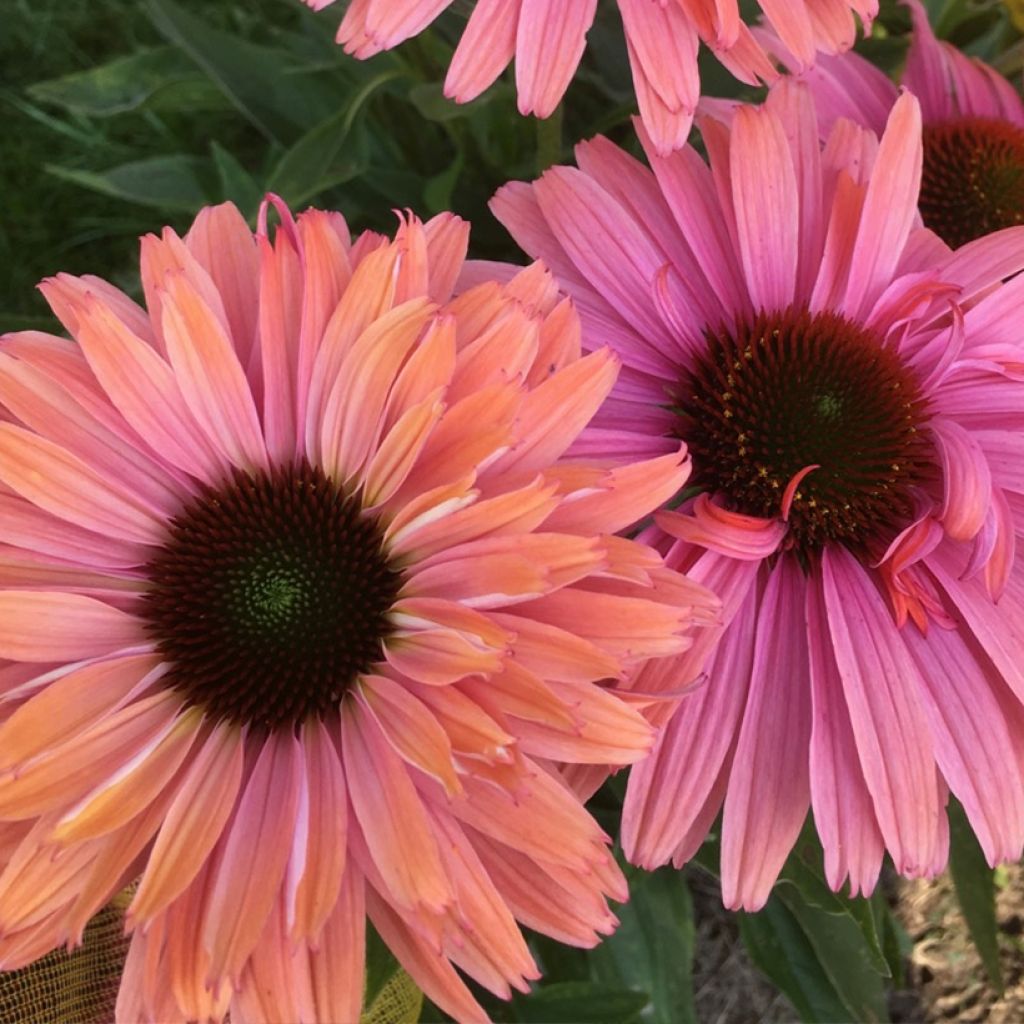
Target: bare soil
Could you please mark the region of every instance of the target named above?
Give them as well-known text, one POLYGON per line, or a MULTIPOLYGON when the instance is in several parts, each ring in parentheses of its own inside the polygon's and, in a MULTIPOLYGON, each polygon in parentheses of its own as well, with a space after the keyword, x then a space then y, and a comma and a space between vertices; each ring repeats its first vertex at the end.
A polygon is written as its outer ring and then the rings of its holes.
POLYGON ((920 1016, 901 1019, 928 1022, 990 1022, 994 1024, 1021 1024, 1024 1020, 1024 867, 1017 865, 998 870, 996 907, 1004 991, 1000 994, 989 982, 959 910, 952 882, 947 873, 934 881, 904 881, 899 884, 896 912, 913 941, 908 980, 919 1000, 920 1016))

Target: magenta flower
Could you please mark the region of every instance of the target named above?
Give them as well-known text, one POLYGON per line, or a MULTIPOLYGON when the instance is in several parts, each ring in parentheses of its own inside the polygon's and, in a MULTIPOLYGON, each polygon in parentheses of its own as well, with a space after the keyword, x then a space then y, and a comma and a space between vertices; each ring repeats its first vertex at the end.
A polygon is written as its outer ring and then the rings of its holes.
MULTIPOLYGON (((1003 228, 1024 223, 1024 102, 1009 82, 992 67, 936 38, 920 0, 903 0, 913 15, 914 30, 902 84, 920 99, 923 125, 923 174, 919 204, 923 222, 953 247, 1003 228)), ((876 67, 853 52, 837 57, 824 57, 815 68, 805 70, 823 130, 827 131, 838 117, 845 117, 879 132, 899 94, 895 85, 876 67)), ((795 72, 802 65, 776 37, 759 31, 759 39, 795 72)))
POLYGON ((645 138, 654 173, 602 138, 578 147, 579 168, 555 167, 534 184, 510 183, 494 199, 493 210, 530 255, 543 258, 578 301, 588 346, 611 345, 625 369, 601 413, 573 450, 610 461, 668 453, 680 439, 688 443, 699 493, 660 513, 643 536, 724 599, 724 625, 674 662, 638 673, 635 688, 672 690, 696 676, 712 643, 707 684, 680 702, 650 758, 632 770, 623 821, 624 849, 642 867, 688 860, 722 810, 722 894, 728 907, 761 907, 810 809, 824 846, 828 883, 866 894, 874 887, 886 849, 904 875, 934 874, 947 859, 946 799, 950 789, 961 800, 990 862, 1020 857, 1024 831, 1021 754, 1024 737, 1024 576, 1013 554, 1024 515, 1024 352, 1019 314, 1024 277, 1024 229, 1010 229, 968 244, 955 254, 917 219, 922 152, 920 104, 908 94, 893 104, 883 138, 842 119, 823 145, 808 88, 785 80, 761 108, 721 106, 700 125, 711 167, 691 147, 662 158, 645 138))

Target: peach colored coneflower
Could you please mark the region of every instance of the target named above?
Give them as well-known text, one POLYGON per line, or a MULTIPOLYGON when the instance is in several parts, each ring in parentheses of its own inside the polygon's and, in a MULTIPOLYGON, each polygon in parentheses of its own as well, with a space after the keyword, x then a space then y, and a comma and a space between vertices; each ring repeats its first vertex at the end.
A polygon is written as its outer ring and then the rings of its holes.
MULTIPOLYGON (((738 0, 618 0, 640 114, 658 152, 666 153, 685 144, 700 93, 697 51, 702 40, 735 77, 751 84, 774 80, 777 72, 741 16, 738 0)), ((477 97, 492 84, 514 58, 519 111, 545 118, 553 113, 577 70, 597 8, 597 0, 477 0, 445 80, 445 95, 462 103, 477 97)), ((877 0, 760 0, 761 13, 804 67, 813 63, 819 52, 840 53, 853 45, 857 28, 855 14, 868 29, 878 10, 877 0)), ((349 53, 363 59, 393 47, 426 28, 453 0, 352 0, 336 36, 349 53)), ((323 9, 335 0, 305 0, 315 10, 323 9)))
MULTIPOLYGON (((954 248, 997 230, 1024 223, 1024 102, 1010 83, 991 66, 936 38, 920 0, 901 0, 911 11, 914 29, 901 85, 919 97, 923 124, 923 173, 919 205, 923 222, 954 248)), ((826 132, 837 117, 845 117, 880 132, 899 91, 879 69, 853 52, 823 59, 820 66, 804 72, 811 86, 822 127, 826 132)), ((784 45, 764 32, 758 35, 794 71, 798 66, 784 45)))
POLYGON ((468 226, 451 216, 403 222, 393 243, 373 233, 351 239, 341 215, 310 210, 296 220, 278 203, 281 225, 271 238, 265 204, 255 237, 232 205, 203 210, 183 240, 169 230, 141 243, 146 310, 100 278, 56 276, 42 290, 77 343, 37 332, 7 335, 0 344, 0 773, 0 968, 17 968, 59 943, 77 943, 90 916, 129 880, 142 876, 127 916, 134 933, 118 1005, 118 1020, 357 1021, 361 1009, 367 917, 425 993, 462 1021, 485 1017, 451 964, 502 996, 538 975, 516 920, 571 944, 592 945, 616 923, 604 900, 627 895, 603 834, 553 770, 553 762, 634 762, 651 747, 647 721, 607 686, 644 659, 684 652, 694 620, 716 613, 707 590, 664 568, 656 552, 611 535, 664 500, 690 474, 685 449, 615 470, 558 461, 614 384, 618 360, 606 350, 580 358, 578 317, 542 267, 450 297, 464 257, 468 226))
MULTIPOLYGON (((632 768, 623 820, 623 847, 643 867, 688 860, 722 810, 722 882, 725 904, 754 910, 763 904, 810 808, 824 847, 827 877, 834 889, 871 892, 887 849, 901 873, 923 876, 940 870, 947 858, 946 792, 960 798, 990 862, 1019 858, 1024 837, 1024 637, 1024 572, 1013 556, 1024 513, 1024 352, 1021 310, 1024 229, 1011 228, 952 252, 916 219, 922 150, 919 102, 907 93, 895 103, 882 139, 845 120, 837 121, 823 149, 808 87, 784 79, 762 107, 720 107, 700 124, 711 166, 689 147, 663 159, 649 150, 653 172, 601 138, 578 147, 579 168, 555 167, 534 184, 510 183, 494 198, 494 211, 528 253, 544 259, 579 303, 586 345, 611 345, 624 361, 618 384, 575 450, 608 460, 656 457, 686 440, 694 463, 693 485, 641 535, 681 568, 722 595, 724 625, 708 664, 708 684, 682 701, 649 760, 632 768)), ((705 637, 673 668, 663 663, 638 672, 638 683, 646 692, 688 676, 704 653, 705 637)))

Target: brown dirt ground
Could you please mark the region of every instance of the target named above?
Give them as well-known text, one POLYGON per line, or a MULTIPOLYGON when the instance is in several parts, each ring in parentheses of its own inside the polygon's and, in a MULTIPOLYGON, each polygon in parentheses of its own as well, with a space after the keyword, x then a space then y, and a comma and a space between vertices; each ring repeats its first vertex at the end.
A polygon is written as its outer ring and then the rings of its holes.
POLYGON ((996 871, 997 897, 996 903, 1001 963, 1005 987, 1001 996, 989 983, 958 908, 952 882, 947 873, 934 881, 901 882, 898 890, 897 913, 914 943, 908 979, 919 1000, 920 1016, 902 1016, 903 1021, 941 1022, 961 1021, 967 1024, 984 1021, 993 1024, 1019 1024, 1024 1021, 1024 867, 1016 865, 996 871))
MULTIPOLYGON (((997 916, 1005 989, 1001 995, 990 985, 959 909, 949 874, 930 881, 906 881, 889 874, 883 880, 897 915, 914 944, 906 968, 906 987, 890 993, 890 1013, 895 1024, 945 1024, 951 1022, 1002 1024, 1024 1024, 1024 866, 1011 866, 997 871, 997 916)), ((745 953, 734 918, 722 909, 718 887, 699 871, 688 874, 695 904, 697 942, 694 969, 697 1019, 703 1024, 781 1024, 799 1019, 791 1006, 759 973, 745 953)))

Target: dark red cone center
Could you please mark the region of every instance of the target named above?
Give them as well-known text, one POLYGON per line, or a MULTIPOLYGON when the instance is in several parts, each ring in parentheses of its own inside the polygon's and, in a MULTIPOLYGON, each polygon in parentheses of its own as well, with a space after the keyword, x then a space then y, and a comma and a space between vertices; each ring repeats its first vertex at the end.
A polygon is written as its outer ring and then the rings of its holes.
POLYGON ((924 154, 920 208, 924 223, 954 248, 1000 229, 1024 223, 1024 129, 1007 121, 976 117, 966 117, 935 125, 926 125, 923 131, 924 154))
POLYGON ((926 413, 919 386, 897 357, 874 334, 832 313, 792 309, 758 316, 752 321, 707 334, 707 348, 681 380, 677 401, 680 437, 688 443, 695 464, 694 484, 723 496, 732 510, 769 519, 781 515, 787 484, 805 468, 819 466, 798 483, 789 512, 789 542, 807 554, 834 540, 866 554, 908 522, 913 511, 913 489, 928 480, 935 456, 921 429, 926 413))
POLYGON ((380 524, 318 469, 306 463, 255 478, 239 473, 226 485, 200 493, 169 525, 168 540, 144 570, 150 585, 143 602, 149 633, 171 668, 166 680, 213 717, 275 729, 335 709, 354 679, 382 657, 382 643, 390 631, 388 616, 402 579, 385 557, 380 524))

